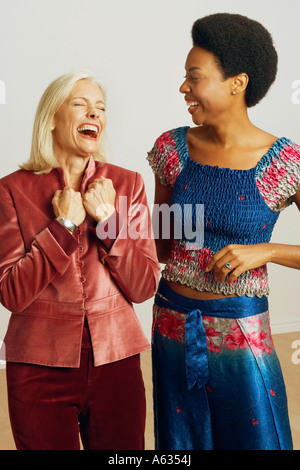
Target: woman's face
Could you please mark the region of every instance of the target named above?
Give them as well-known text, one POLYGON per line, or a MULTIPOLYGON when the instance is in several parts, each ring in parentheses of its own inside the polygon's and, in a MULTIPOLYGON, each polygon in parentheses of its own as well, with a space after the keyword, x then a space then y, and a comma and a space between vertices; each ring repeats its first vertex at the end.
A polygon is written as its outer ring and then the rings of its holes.
POLYGON ((85 78, 76 82, 69 96, 56 113, 53 119, 53 132, 54 150, 58 159, 62 158, 66 158, 70 156, 87 157, 94 155, 98 148, 100 139, 106 125, 105 104, 103 95, 99 87, 94 83, 85 78))
POLYGON ((199 47, 193 47, 187 57, 185 68, 186 68, 186 75, 184 83, 180 86, 180 92, 184 94, 188 107, 188 111, 192 116, 193 122, 197 125, 216 125, 224 115, 228 119, 227 113, 231 106, 233 101, 232 90, 233 92, 233 79, 224 80, 222 73, 213 53, 199 47))

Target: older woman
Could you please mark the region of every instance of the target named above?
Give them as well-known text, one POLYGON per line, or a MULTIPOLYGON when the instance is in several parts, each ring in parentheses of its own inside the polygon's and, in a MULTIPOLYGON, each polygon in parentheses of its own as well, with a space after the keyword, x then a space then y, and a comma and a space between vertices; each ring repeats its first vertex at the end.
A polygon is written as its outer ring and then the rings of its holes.
MULTIPOLYGON (((294 201, 300 210, 300 148, 287 138, 279 138, 254 126, 249 119, 247 109, 255 105, 264 97, 275 78, 277 69, 277 54, 270 35, 262 25, 241 15, 216 14, 196 20, 192 30, 193 44, 186 61, 186 77, 179 91, 184 94, 195 128, 183 127, 168 131, 158 138, 148 158, 156 176, 156 204, 167 203, 181 207, 184 214, 188 205, 204 204, 204 241, 201 245, 185 234, 180 238, 157 240, 158 258, 166 264, 155 300, 153 350, 156 445, 158 449, 290 449, 292 445, 284 383, 269 328, 267 263, 272 262, 300 270, 300 247, 269 243, 272 231, 281 210, 294 201)), ((193 209, 193 226, 197 225, 195 218, 197 212, 193 209)))
POLYGON ((5 340, 6 350, 8 397, 12 427, 17 449, 79 450, 79 428, 84 449, 144 449, 145 397, 139 356, 149 345, 135 314, 132 303, 144 301, 155 294, 159 271, 154 242, 152 236, 130 236, 128 228, 137 220, 151 235, 151 227, 144 186, 141 175, 104 162, 103 145, 105 125, 105 95, 103 87, 90 73, 78 72, 56 79, 44 93, 36 114, 30 159, 20 170, 1 179, 0 226, 1 233, 0 256, 1 303, 12 312, 5 340), (145 207, 144 211, 138 212, 138 207, 145 207))

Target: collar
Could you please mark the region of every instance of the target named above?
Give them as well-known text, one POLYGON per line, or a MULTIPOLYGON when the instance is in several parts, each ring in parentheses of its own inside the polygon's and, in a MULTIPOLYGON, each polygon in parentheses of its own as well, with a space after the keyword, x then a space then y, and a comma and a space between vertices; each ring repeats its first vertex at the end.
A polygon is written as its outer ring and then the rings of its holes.
MULTIPOLYGON (((87 185, 88 180, 94 175, 96 167, 96 163, 93 157, 91 155, 83 174, 80 191, 81 191, 81 193, 85 192, 87 185)), ((66 182, 65 178, 64 171, 61 167, 59 167, 55 169, 57 172, 59 176, 61 183, 62 187, 66 187, 66 182)))

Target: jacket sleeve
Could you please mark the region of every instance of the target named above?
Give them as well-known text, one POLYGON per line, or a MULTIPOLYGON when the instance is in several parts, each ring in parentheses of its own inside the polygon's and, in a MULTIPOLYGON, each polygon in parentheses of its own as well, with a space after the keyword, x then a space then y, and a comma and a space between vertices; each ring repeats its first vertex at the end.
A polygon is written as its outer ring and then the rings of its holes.
MULTIPOLYGON (((150 216, 143 179, 139 173, 136 173, 136 179, 132 197, 129 198, 126 212, 120 208, 116 214, 120 218, 118 221, 118 232, 115 240, 110 247, 106 246, 99 240, 99 245, 100 259, 102 263, 107 265, 112 276, 128 300, 135 303, 140 303, 150 298, 156 293, 160 272, 160 266, 157 257, 150 216)), ((99 234, 97 230, 98 238, 99 234)))
POLYGON ((66 252, 61 243, 58 242, 58 235, 60 228, 56 226, 57 222, 53 221, 49 226, 36 235, 32 242, 30 250, 26 250, 19 225, 18 219, 13 200, 8 190, 0 183, 1 198, 0 199, 0 300, 3 306, 12 312, 21 312, 35 300, 53 279, 58 273, 63 274, 69 265, 71 251, 76 249, 77 243, 72 236, 62 226, 61 228, 67 233, 63 236, 73 238, 68 241, 68 249, 66 252))

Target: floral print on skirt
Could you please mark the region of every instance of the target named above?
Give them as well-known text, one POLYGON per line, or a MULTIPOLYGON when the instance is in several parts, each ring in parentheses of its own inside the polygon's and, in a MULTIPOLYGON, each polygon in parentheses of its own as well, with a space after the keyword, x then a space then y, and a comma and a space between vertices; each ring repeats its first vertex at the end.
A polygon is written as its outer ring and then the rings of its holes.
POLYGON ((292 441, 288 415, 286 393, 280 365, 275 351, 270 330, 268 310, 262 309, 261 300, 257 298, 239 297, 230 297, 218 300, 200 301, 184 297, 171 290, 162 280, 154 304, 153 338, 152 345, 154 399, 155 443, 157 450, 219 450, 223 449, 240 450, 292 450, 292 441), (189 309, 198 307, 206 337, 205 357, 195 361, 193 367, 203 369, 207 368, 207 376, 200 373, 200 380, 193 379, 189 386, 189 364, 197 354, 196 348, 203 349, 203 344, 194 345, 188 351, 186 329, 189 309))

